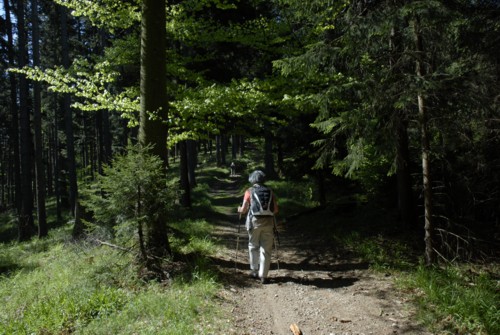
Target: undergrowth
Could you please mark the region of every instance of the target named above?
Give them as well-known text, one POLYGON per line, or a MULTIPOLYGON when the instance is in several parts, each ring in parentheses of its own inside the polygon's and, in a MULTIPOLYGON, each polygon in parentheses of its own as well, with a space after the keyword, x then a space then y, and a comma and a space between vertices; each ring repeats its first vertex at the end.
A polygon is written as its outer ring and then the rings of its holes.
POLYGON ((265 183, 270 187, 271 187, 277 198, 280 211, 278 216, 285 217, 291 214, 299 212, 306 209, 314 207, 319 205, 315 198, 316 192, 314 182, 305 179, 300 181, 290 182, 283 180, 273 180, 265 183))
POLYGON ((336 224, 332 224, 328 231, 334 244, 349 250, 369 264, 371 269, 385 274, 389 273, 393 275, 398 286, 404 292, 409 293, 416 305, 419 319, 430 329, 437 334, 462 335, 472 334, 479 335, 493 335, 500 334, 500 268, 497 263, 484 264, 464 263, 448 263, 443 266, 423 266, 423 253, 419 246, 424 243, 416 233, 412 234, 399 227, 388 213, 366 206, 348 214, 336 215, 330 212, 321 214, 331 217, 336 217, 336 224))
POLYGON ((175 229, 189 238, 171 237, 172 247, 178 255, 195 253, 200 256, 190 262, 189 275, 178 275, 168 282, 144 281, 139 274, 135 255, 109 246, 97 245, 91 241, 76 243, 69 242, 70 229, 53 230, 48 239, 0 245, 0 260, 2 264, 0 280, 0 334, 188 334, 210 334, 216 327, 219 331, 224 328, 220 311, 211 303, 220 287, 209 264, 204 261, 213 249, 213 244, 206 238, 209 227, 205 221, 175 223, 175 229))
POLYGON ((419 316, 431 329, 442 334, 462 334, 491 335, 500 334, 500 287, 498 277, 499 269, 491 265, 487 268, 478 268, 472 264, 456 265, 441 267, 432 267, 420 266, 414 271, 403 277, 400 283, 403 288, 411 291, 419 308, 419 316))
MULTIPOLYGON (((235 209, 241 199, 223 193, 207 196, 214 185, 226 185, 234 181, 241 195, 248 184, 246 175, 236 180, 229 178, 227 169, 203 167, 204 172, 198 179, 198 185, 193 191, 194 206, 191 213, 178 214, 174 222, 170 222, 170 243, 176 259, 182 261, 181 271, 168 282, 146 281, 139 275, 136 255, 89 241, 77 244, 69 241, 71 227, 67 226, 51 231, 49 238, 22 243, 0 243, 0 334, 200 334, 223 333, 228 325, 220 308, 214 303, 220 286, 218 275, 208 259, 216 247, 210 236, 212 220, 229 208, 235 209)), ((408 293, 415 301, 420 319, 437 334, 464 334, 493 335, 500 334, 500 300, 499 267, 494 265, 482 266, 449 264, 445 267, 426 267, 421 264, 422 237, 407 233, 407 229, 396 225, 394 217, 382 209, 350 201, 338 201, 324 210, 314 212, 301 220, 307 221, 307 227, 293 226, 328 239, 332 246, 354 255, 370 265, 371 269, 392 274, 401 290, 408 293)), ((277 195, 282 218, 317 206, 314 184, 305 179, 300 182, 277 180, 267 182, 277 195)))

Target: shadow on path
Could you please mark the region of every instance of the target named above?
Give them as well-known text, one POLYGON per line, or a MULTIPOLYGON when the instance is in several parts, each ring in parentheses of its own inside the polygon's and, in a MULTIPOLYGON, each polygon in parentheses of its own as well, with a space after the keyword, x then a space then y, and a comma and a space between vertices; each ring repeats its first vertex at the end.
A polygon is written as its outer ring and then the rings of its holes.
MULTIPOLYGON (((295 223, 291 225, 279 224, 278 227, 281 243, 275 246, 270 274, 270 282, 278 284, 293 283, 314 286, 321 288, 336 288, 350 286, 359 280, 355 275, 346 275, 346 272, 351 272, 368 269, 368 264, 359 261, 350 256, 346 258, 347 252, 327 244, 324 236, 307 235, 307 230, 297 228, 295 223)), ((257 282, 249 277, 248 256, 247 246, 248 236, 244 226, 244 217, 240 219, 236 209, 241 201, 241 180, 227 180, 215 178, 210 183, 211 204, 218 210, 212 218, 216 224, 213 236, 225 251, 217 253, 211 260, 218 270, 222 280, 236 286, 242 287, 252 285, 257 282)), ((296 220, 306 220, 306 218, 296 220)))

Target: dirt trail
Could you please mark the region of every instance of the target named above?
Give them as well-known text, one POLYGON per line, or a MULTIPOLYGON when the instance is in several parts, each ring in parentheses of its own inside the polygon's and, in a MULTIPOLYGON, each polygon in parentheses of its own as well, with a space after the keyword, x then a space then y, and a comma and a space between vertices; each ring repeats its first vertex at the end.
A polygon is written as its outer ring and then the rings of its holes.
POLYGON ((219 205, 225 213, 215 231, 215 236, 225 245, 213 259, 223 274, 226 284, 221 293, 222 300, 231 314, 227 316, 232 325, 230 334, 245 335, 288 335, 293 334, 289 326, 295 323, 305 335, 344 335, 429 334, 414 321, 413 310, 406 297, 395 289, 391 275, 376 274, 369 270, 367 265, 348 253, 333 246, 320 236, 311 236, 305 229, 292 222, 278 225, 280 233, 280 244, 274 253, 270 274, 270 284, 264 285, 248 276, 247 233, 242 225, 239 237, 239 251, 236 252, 238 225, 238 219, 235 208, 240 200, 240 196, 232 185, 218 183, 215 195, 227 194, 228 198, 221 200, 219 205))

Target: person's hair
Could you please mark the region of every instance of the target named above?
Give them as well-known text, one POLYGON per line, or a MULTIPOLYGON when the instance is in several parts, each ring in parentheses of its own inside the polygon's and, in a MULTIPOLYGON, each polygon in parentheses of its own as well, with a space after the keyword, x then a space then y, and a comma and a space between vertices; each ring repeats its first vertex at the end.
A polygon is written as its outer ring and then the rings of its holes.
POLYGON ((259 183, 263 183, 265 180, 265 174, 263 171, 259 170, 254 170, 250 175, 248 181, 253 184, 259 183))

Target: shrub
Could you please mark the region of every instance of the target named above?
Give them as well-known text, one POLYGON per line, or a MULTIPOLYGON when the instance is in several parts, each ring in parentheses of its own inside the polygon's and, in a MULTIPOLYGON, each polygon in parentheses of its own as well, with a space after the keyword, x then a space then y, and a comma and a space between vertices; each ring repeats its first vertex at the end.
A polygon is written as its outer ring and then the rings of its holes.
POLYGON ((98 176, 96 181, 83 190, 83 204, 93 215, 94 223, 86 222, 96 232, 103 227, 111 232, 120 242, 125 243, 135 242, 137 234, 144 223, 155 221, 159 217, 165 217, 174 206, 176 197, 175 179, 167 182, 161 160, 157 157, 148 153, 149 148, 141 148, 137 146, 129 146, 126 154, 116 156, 110 166, 105 166, 103 175, 98 176))

